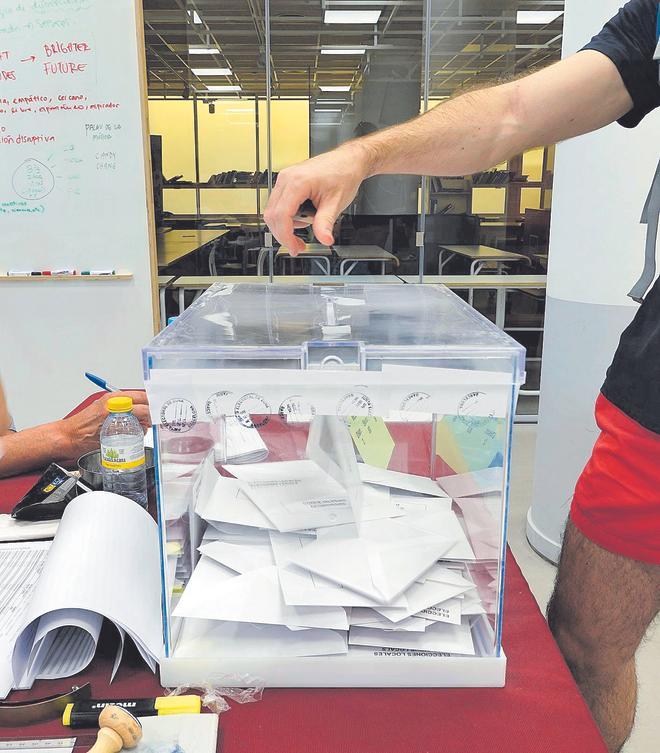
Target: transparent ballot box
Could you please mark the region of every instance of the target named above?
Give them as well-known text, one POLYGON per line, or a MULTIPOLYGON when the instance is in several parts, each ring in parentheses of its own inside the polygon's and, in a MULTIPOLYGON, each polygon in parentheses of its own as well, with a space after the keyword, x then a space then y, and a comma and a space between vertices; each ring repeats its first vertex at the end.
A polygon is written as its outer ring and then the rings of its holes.
POLYGON ((297 285, 215 284, 143 350, 146 383, 154 425, 159 527, 161 532, 164 647, 160 678, 165 685, 260 683, 275 686, 493 686, 504 684, 506 661, 501 646, 510 439, 517 392, 524 378, 524 349, 445 287, 428 285, 297 285))

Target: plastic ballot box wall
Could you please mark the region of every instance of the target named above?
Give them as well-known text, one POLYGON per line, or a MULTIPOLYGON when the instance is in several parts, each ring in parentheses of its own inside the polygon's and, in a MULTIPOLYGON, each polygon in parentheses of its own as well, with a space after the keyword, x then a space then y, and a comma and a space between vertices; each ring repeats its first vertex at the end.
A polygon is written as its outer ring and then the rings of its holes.
POLYGON ((250 684, 248 678, 272 686, 472 686, 504 684, 506 661, 501 648, 504 569, 511 428, 518 389, 524 378, 524 349, 441 285, 214 285, 144 349, 144 369, 154 428, 162 567, 164 652, 160 674, 164 684, 250 684))

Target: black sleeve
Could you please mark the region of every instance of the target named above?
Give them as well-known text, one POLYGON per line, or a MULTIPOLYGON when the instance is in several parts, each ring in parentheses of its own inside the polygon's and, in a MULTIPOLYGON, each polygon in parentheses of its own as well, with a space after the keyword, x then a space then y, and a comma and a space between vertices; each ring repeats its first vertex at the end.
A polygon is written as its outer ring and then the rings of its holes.
POLYGON ((658 63, 653 58, 657 42, 656 35, 658 0, 630 0, 620 10, 583 49, 599 51, 609 57, 616 66, 633 101, 633 108, 617 122, 626 127, 634 127, 651 111, 660 105, 660 89, 658 63))

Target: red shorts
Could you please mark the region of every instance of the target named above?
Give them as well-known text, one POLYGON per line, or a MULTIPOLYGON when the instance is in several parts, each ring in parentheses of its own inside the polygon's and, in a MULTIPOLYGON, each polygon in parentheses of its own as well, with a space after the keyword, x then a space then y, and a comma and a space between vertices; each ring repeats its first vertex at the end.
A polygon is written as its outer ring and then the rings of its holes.
POLYGON ((576 486, 570 515, 575 526, 589 539, 606 550, 637 560, 660 565, 660 435, 641 426, 611 403, 601 393, 596 403, 596 421, 601 431, 588 462, 576 486))

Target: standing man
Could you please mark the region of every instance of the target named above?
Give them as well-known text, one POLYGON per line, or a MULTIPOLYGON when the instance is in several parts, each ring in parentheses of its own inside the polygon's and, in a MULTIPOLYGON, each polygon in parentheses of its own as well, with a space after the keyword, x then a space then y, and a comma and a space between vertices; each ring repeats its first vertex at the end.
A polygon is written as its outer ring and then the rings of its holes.
MULTIPOLYGON (((649 626, 660 610, 660 281, 646 294, 652 280, 660 196, 660 175, 658 171, 644 210, 648 228, 645 271, 630 295, 643 302, 632 324, 624 333, 596 405, 596 416, 601 432, 590 459, 577 485, 563 546, 555 590, 548 611, 549 625, 612 753, 621 749, 633 726, 636 704, 635 653, 649 626)), ((659 56, 660 13, 657 0, 630 0, 584 49, 562 61, 523 78, 488 89, 466 93, 413 120, 341 145, 336 149, 281 172, 265 213, 266 222, 276 237, 294 252, 304 247, 294 233, 299 205, 309 198, 318 209, 312 226, 318 241, 330 245, 335 217, 353 201, 362 180, 377 174, 407 173, 460 176, 488 168, 529 148, 585 134, 618 120, 623 127, 634 127, 660 103, 659 56)), ((658 153, 648 155, 655 165, 658 153)))

